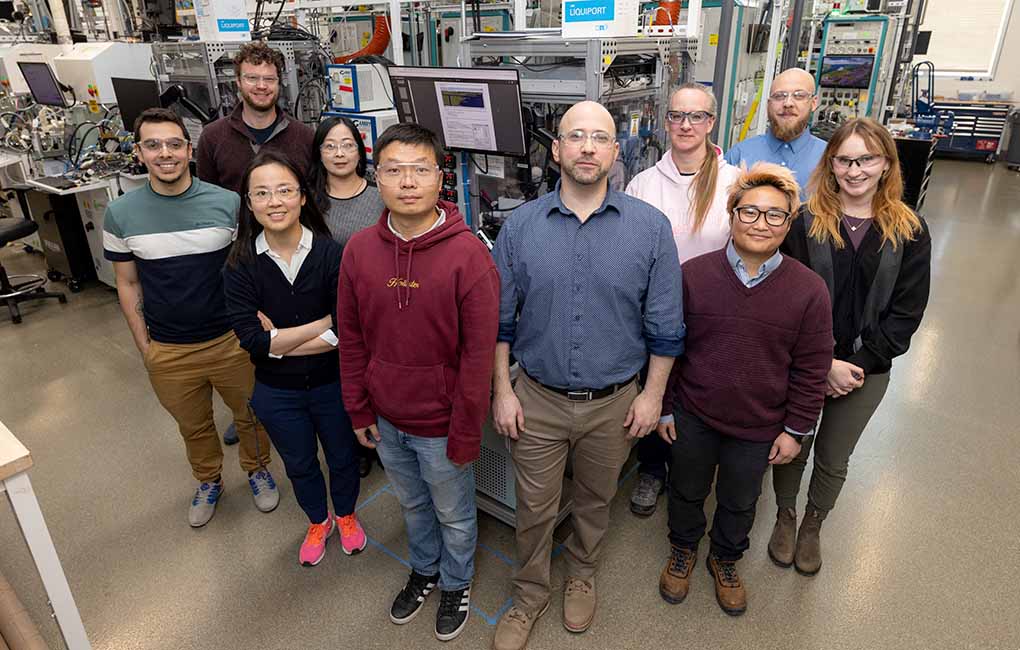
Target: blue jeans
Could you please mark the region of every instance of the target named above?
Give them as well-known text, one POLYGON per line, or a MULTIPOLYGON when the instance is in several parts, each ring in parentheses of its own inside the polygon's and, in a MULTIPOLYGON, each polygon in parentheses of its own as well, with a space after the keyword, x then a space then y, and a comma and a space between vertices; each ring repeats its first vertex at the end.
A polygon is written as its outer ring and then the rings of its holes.
POLYGON ((306 390, 274 388, 256 381, 251 403, 252 409, 265 428, 285 467, 286 473, 292 484, 297 502, 312 523, 322 523, 329 517, 325 481, 319 465, 317 444, 321 443, 330 475, 330 491, 336 516, 345 516, 354 512, 360 488, 360 478, 358 473, 357 446, 350 419, 342 404, 340 383, 336 382, 306 390))
POLYGON ((470 586, 474 572, 474 557, 477 541, 477 522, 474 473, 470 464, 459 468, 446 457, 447 437, 430 438, 411 435, 399 430, 383 418, 379 418, 378 425, 381 438, 377 450, 401 507, 408 533, 411 567, 415 572, 428 576, 440 574, 439 588, 450 592, 470 586))

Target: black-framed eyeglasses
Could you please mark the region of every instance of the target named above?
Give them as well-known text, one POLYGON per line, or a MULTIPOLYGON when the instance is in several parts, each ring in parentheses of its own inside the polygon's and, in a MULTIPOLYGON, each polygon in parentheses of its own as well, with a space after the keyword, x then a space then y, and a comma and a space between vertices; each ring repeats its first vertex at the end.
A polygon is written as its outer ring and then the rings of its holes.
POLYGON ((790 219, 791 215, 789 212, 773 208, 762 210, 755 206, 747 205, 734 207, 733 213, 741 223, 750 225, 755 223, 764 215, 766 224, 773 227, 781 227, 790 219))
POLYGON ((700 125, 705 123, 714 116, 711 112, 705 111, 667 111, 666 118, 670 123, 680 125, 686 119, 693 125, 700 125))

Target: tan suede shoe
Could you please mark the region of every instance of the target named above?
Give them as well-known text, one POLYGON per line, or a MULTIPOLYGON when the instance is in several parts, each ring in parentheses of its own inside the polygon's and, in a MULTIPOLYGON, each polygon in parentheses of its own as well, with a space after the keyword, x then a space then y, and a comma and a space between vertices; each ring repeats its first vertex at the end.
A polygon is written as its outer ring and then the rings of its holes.
POLYGON ((594 618, 596 607, 596 596, 594 578, 586 580, 574 577, 568 577, 565 582, 564 589, 563 616, 563 625, 569 631, 575 633, 582 633, 589 628, 594 618))
POLYGON ((531 631, 536 621, 548 610, 548 602, 537 614, 531 615, 516 606, 512 606, 500 619, 497 625, 493 645, 493 650, 524 650, 526 646, 531 631))

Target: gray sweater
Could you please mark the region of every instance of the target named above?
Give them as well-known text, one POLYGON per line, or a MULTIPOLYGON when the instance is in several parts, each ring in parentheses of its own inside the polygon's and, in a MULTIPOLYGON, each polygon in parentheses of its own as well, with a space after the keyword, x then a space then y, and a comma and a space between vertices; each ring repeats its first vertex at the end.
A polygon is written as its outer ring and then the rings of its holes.
POLYGON ((348 199, 339 199, 329 196, 330 205, 328 211, 324 216, 334 239, 344 247, 350 239, 356 232, 373 225, 378 221, 385 207, 376 187, 368 185, 361 193, 348 199))

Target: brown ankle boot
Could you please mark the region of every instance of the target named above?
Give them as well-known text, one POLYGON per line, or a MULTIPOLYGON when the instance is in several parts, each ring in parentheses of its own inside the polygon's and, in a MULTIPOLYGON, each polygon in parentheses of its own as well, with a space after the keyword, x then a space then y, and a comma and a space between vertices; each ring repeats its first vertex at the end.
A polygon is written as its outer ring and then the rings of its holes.
POLYGON ((797 531, 796 526, 796 512, 791 508, 779 508, 775 525, 768 546, 768 555, 776 565, 787 569, 793 564, 797 531))
POLYGON ((684 601, 689 591, 691 572, 696 563, 696 553, 690 549, 686 549, 671 545, 671 554, 660 576, 659 590, 662 598, 670 604, 678 604, 684 601))
POLYGON ((740 616, 746 611, 747 603, 747 594, 737 571, 735 561, 721 560, 710 554, 707 564, 709 573, 714 577, 717 603, 725 613, 731 616, 740 616))
POLYGON ((800 575, 811 576, 817 574, 821 567, 822 561, 820 551, 820 529, 826 513, 808 506, 797 537, 795 556, 794 560, 795 568, 800 575))

